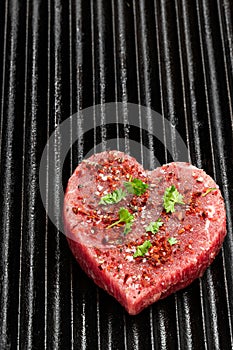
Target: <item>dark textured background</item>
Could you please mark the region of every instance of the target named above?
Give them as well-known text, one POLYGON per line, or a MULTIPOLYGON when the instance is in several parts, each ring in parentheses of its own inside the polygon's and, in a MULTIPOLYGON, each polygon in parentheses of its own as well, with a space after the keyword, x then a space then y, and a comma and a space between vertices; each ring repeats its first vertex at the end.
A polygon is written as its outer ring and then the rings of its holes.
MULTIPOLYGON (((232 349, 233 281, 232 201, 233 189, 232 183, 233 165, 232 159, 233 87, 233 34, 232 30, 233 8, 231 0, 153 0, 104 0, 56 0, 1 0, 0 5, 0 92, 1 99, 0 150, 0 204, 0 349, 172 349, 232 349), (38 179, 39 162, 48 137, 59 123, 78 110, 92 105, 112 101, 127 101, 149 106, 169 119, 185 140, 194 164, 205 169, 218 183, 225 199, 228 219, 228 234, 222 250, 204 276, 185 289, 155 304, 135 317, 130 317, 116 301, 94 285, 79 268, 70 253, 65 238, 49 221, 40 198, 38 179)), ((87 139, 84 144, 80 142, 74 147, 69 164, 64 171, 64 184, 72 170, 89 150, 90 146, 87 139)), ((170 160, 165 152, 159 157, 164 162, 170 160)))

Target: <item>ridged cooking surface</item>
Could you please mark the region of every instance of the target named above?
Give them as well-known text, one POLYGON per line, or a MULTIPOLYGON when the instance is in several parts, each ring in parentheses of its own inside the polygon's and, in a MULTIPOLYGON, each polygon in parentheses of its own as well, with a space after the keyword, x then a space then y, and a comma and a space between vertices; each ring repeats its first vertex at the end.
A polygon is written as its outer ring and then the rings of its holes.
MULTIPOLYGON (((7 0, 0 2, 0 105, 1 109, 0 134, 1 187, 0 196, 1 207, 0 220, 0 349, 178 349, 232 349, 233 281, 232 199, 233 147, 233 7, 230 0, 176 0, 172 1, 120 0, 31 1, 7 0), (227 214, 228 234, 222 250, 204 276, 185 289, 153 305, 134 317, 128 315, 114 299, 94 285, 81 270, 70 253, 65 237, 49 220, 41 200, 39 188, 39 166, 43 150, 49 137, 58 125, 72 114, 90 106, 114 101, 129 102, 147 106, 160 113, 171 122, 172 155, 165 151, 162 145, 157 146, 143 132, 139 132, 138 142, 147 146, 162 163, 177 159, 176 128, 187 145, 192 163, 202 168, 217 181, 225 199, 227 214)), ((106 117, 104 110, 101 116, 102 128, 94 131, 91 138, 76 141, 63 172, 65 185, 73 169, 92 148, 97 149, 98 143, 104 151, 108 146, 108 131, 105 127, 106 117)), ((56 169, 48 166, 47 174, 54 174, 52 185, 48 180, 47 187, 54 186, 54 196, 47 198, 47 205, 52 207, 56 217, 59 206, 59 195, 56 169)), ((124 150, 130 152, 130 139, 134 135, 118 127, 114 147, 120 149, 119 137, 123 137, 124 150)), ((57 133, 54 148, 57 168, 61 162, 60 155, 61 142, 57 133)), ((139 119, 140 126, 146 123, 150 131, 157 126, 149 112, 146 120, 139 119)), ((83 128, 82 114, 71 128, 83 128)), ((142 145, 140 162, 145 163, 142 145)), ((126 112, 122 123, 129 123, 126 112)), ((153 167, 154 159, 149 163, 153 167)))

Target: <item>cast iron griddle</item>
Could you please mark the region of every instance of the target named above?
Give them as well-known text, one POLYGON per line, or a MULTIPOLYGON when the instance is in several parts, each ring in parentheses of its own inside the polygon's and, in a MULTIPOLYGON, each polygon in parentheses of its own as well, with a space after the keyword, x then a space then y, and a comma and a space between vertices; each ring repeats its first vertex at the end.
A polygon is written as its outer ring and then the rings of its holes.
MULTIPOLYGON (((232 24, 233 8, 231 0, 176 0, 172 1, 120 0, 63 0, 5 0, 0 3, 0 99, 1 112, 0 137, 1 156, 0 272, 0 349, 199 349, 232 349, 233 280, 232 201, 233 189, 232 182, 233 164, 232 160, 233 42, 232 24), (228 234, 221 252, 203 277, 185 289, 151 306, 135 317, 129 316, 115 300, 97 287, 81 270, 70 253, 65 237, 51 222, 42 203, 39 188, 39 169, 42 152, 49 137, 58 125, 72 114, 84 108, 113 101, 129 102, 150 107, 171 122, 171 136, 177 129, 188 147, 191 163, 202 168, 217 181, 224 195, 228 219, 228 234)), ((126 148, 130 140, 146 148, 152 148, 161 163, 171 161, 176 151, 174 142, 174 154, 170 154, 159 140, 150 139, 144 131, 136 128, 126 134, 125 129, 112 125, 106 126, 103 113, 102 128, 94 130, 74 144, 63 169, 63 181, 64 187, 74 167, 91 151, 108 147, 108 141, 113 139, 112 147, 118 148, 121 137, 126 148)), ((58 189, 54 185, 54 195, 46 201, 56 211, 59 202, 58 189)), ((60 147, 58 136, 55 151, 59 162, 60 147)), ((82 116, 72 128, 82 128, 82 116)), ((136 159, 146 165, 142 151, 136 159)), ((155 122, 149 113, 145 123, 155 122)), ((55 170, 48 167, 48 173, 55 170)))

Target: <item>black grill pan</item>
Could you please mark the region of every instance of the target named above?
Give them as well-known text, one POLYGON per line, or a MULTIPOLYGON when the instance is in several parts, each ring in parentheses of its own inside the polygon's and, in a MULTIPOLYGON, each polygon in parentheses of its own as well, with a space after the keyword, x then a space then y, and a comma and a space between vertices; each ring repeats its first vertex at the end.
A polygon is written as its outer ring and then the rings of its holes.
MULTIPOLYGON (((233 280, 232 200, 233 146, 233 7, 230 0, 153 0, 66 0, 1 0, 0 8, 0 186, 0 349, 134 349, 188 349, 232 350, 233 280), (161 113, 180 134, 188 148, 190 161, 214 177, 221 189, 226 202, 228 234, 220 253, 201 279, 197 280, 188 287, 153 305, 135 317, 129 316, 115 300, 97 287, 81 270, 69 251, 65 237, 46 215, 49 205, 56 213, 59 207, 59 190, 54 186, 54 195, 42 204, 39 186, 39 171, 41 156, 47 141, 56 128, 71 115, 96 104, 104 105, 114 101, 139 104, 161 113)), ((103 114, 102 127, 79 139, 71 148, 63 170, 63 183, 64 187, 75 166, 92 150, 105 149, 112 137, 114 148, 120 148, 120 137, 127 152, 131 139, 136 138, 140 145, 156 151, 161 164, 177 158, 176 147, 172 153, 140 130, 135 130, 135 134, 115 125, 106 126, 103 114)), ((60 159, 59 136, 55 147, 58 168, 60 159)), ((78 116, 77 123, 69 128, 82 128, 82 114, 78 116)), ((48 158, 47 174, 53 172, 56 182, 56 171, 50 167, 48 158)), ((146 163, 143 150, 137 160, 146 163)), ((153 124, 153 118, 149 115, 143 122, 153 124)))

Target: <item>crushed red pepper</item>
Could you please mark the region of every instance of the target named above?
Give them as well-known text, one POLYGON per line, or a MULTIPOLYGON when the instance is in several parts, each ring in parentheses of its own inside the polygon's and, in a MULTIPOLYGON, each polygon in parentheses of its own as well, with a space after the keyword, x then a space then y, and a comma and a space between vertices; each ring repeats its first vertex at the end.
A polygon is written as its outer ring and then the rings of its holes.
MULTIPOLYGON (((106 195, 106 190, 103 189, 107 187, 109 193, 116 189, 123 180, 128 181, 130 177, 135 176, 141 179, 144 183, 148 183, 148 179, 144 177, 141 171, 137 171, 136 165, 128 165, 128 159, 115 159, 113 158, 106 161, 104 159, 100 160, 95 179, 101 189, 99 190, 97 185, 98 191, 95 193, 99 199, 104 195, 104 191, 106 195)), ((100 225, 104 224, 104 228, 108 226, 119 219, 114 214, 110 213, 106 216, 106 211, 102 212, 100 205, 101 214, 98 214, 94 209, 94 205, 87 205, 88 208, 83 208, 79 206, 71 208, 76 215, 79 214, 84 215, 96 225, 96 221, 100 225)), ((137 195, 130 196, 130 200, 127 204, 127 210, 132 214, 136 212, 141 212, 143 207, 145 206, 149 195, 147 190, 145 193, 140 196, 135 196, 137 195)), ((76 200, 83 200, 83 196, 78 196, 76 200)), ((116 226, 122 226, 121 222, 120 224, 116 226)))
POLYGON ((201 196, 202 192, 193 192, 191 196, 190 202, 189 204, 189 208, 186 212, 187 215, 194 214, 195 214, 200 211, 200 201, 198 200, 201 196))
POLYGON ((77 214, 86 215, 88 219, 95 220, 95 221, 99 220, 99 216, 97 215, 96 210, 92 210, 88 211, 86 209, 79 207, 72 207, 72 209, 73 213, 77 215, 77 214))
POLYGON ((154 266, 158 266, 162 264, 163 264, 170 259, 172 252, 173 248, 172 247, 167 240, 169 236, 167 234, 163 235, 159 235, 157 234, 156 236, 148 232, 148 234, 143 236, 139 239, 134 242, 131 242, 126 246, 131 249, 140 245, 144 242, 144 241, 149 239, 152 245, 153 246, 149 248, 147 253, 143 256, 139 256, 133 259, 138 263, 140 263, 146 259, 146 260, 150 265, 154 266))
POLYGON ((152 243, 152 247, 149 250, 149 256, 147 257, 147 261, 153 266, 158 266, 162 264, 163 264, 170 259, 172 252, 172 247, 168 242, 166 237, 163 236, 161 237, 152 243))

